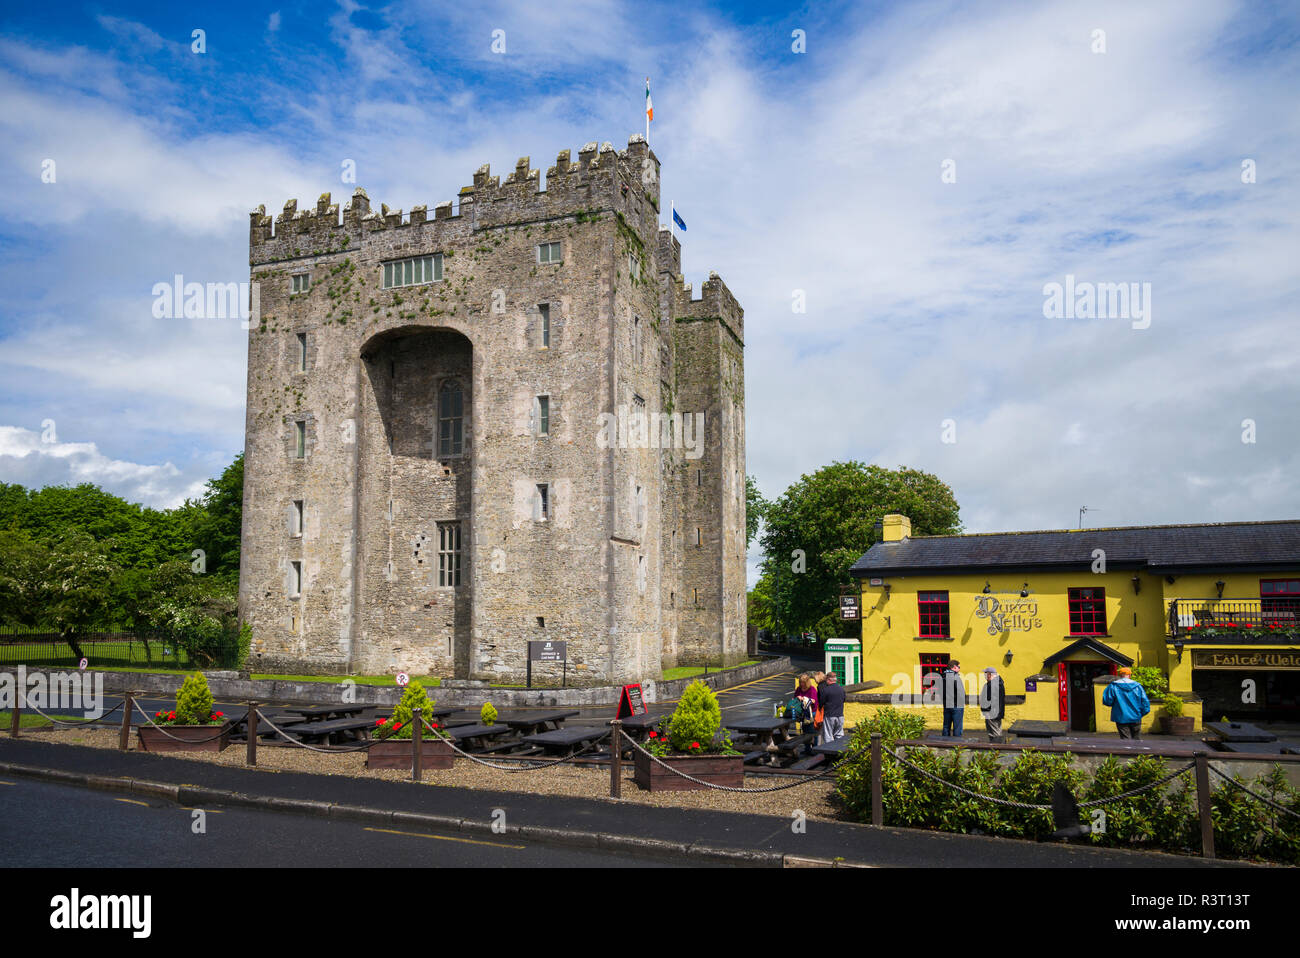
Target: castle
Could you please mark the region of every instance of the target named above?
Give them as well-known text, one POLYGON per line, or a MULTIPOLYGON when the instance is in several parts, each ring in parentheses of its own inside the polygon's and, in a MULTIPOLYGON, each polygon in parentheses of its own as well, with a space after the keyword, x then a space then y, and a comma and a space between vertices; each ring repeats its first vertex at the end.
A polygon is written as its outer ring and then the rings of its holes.
POLYGON ((590 685, 654 679, 672 665, 737 663, 746 653, 743 311, 720 278, 711 273, 697 300, 680 276, 680 243, 659 224, 659 161, 639 134, 620 152, 607 143, 560 153, 543 189, 526 156, 503 183, 483 165, 453 204, 375 212, 359 187, 340 216, 327 193, 308 211, 291 199, 274 222, 261 206, 250 215, 250 269, 261 303, 249 340, 240 613, 253 630, 256 668, 269 671, 433 674, 508 683, 523 681, 530 640, 565 640, 568 664, 534 662, 534 681, 590 685))

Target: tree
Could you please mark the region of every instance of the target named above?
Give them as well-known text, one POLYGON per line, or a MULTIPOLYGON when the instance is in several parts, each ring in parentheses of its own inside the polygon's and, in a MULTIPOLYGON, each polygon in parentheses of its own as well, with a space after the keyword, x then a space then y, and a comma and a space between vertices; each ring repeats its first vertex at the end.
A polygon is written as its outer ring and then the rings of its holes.
POLYGON ((83 655, 77 636, 104 624, 108 616, 119 571, 104 547, 83 530, 76 529, 55 539, 38 542, 21 532, 10 531, 0 535, 0 617, 9 622, 34 627, 48 627, 56 630, 78 659, 83 655))
POLYGON ((217 479, 209 480, 205 494, 198 502, 185 504, 197 511, 194 522, 194 547, 202 549, 206 556, 207 574, 226 579, 237 579, 239 570, 241 535, 244 468, 244 458, 241 452, 217 479))
POLYGON ((950 488, 934 475, 906 467, 892 469, 851 461, 833 463, 810 476, 804 475, 778 499, 767 503, 763 515, 764 531, 761 541, 765 557, 762 569, 771 582, 772 616, 785 627, 803 631, 836 611, 840 586, 848 582, 848 570, 879 538, 873 526, 887 513, 900 513, 910 518, 914 536, 960 533, 959 508, 950 488))
POLYGON ((747 548, 753 540, 758 531, 760 522, 768 504, 759 491, 754 476, 746 475, 746 529, 747 535, 746 544, 747 548))
POLYGON ((772 630, 776 628, 772 596, 772 581, 770 575, 764 572, 760 576, 753 589, 749 591, 747 604, 748 618, 748 624, 760 629, 772 630))

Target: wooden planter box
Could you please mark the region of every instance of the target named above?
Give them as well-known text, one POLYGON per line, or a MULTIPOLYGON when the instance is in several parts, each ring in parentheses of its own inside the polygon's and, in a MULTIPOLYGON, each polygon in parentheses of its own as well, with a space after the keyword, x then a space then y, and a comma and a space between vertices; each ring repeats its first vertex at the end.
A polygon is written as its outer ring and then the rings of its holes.
MULTIPOLYGON (((742 787, 744 779, 743 756, 670 756, 659 760, 697 779, 716 785, 742 787)), ((640 750, 636 750, 634 780, 639 787, 651 791, 682 790, 704 790, 706 786, 684 779, 658 764, 640 750)))
MULTIPOLYGON (((366 768, 411 770, 413 761, 413 739, 399 740, 375 741, 366 751, 366 768)), ((426 738, 422 742, 421 754, 422 758, 422 770, 438 770, 449 769, 453 767, 455 755, 450 745, 444 741, 426 738)))
POLYGON ((158 728, 148 725, 137 726, 139 748, 143 751, 159 752, 210 751, 219 752, 227 748, 233 723, 227 719, 221 726, 207 725, 171 725, 161 726, 174 738, 170 737, 158 728))
POLYGON ((1176 735, 1188 735, 1193 733, 1195 729, 1195 716, 1185 716, 1174 717, 1163 715, 1162 721, 1165 734, 1176 735))

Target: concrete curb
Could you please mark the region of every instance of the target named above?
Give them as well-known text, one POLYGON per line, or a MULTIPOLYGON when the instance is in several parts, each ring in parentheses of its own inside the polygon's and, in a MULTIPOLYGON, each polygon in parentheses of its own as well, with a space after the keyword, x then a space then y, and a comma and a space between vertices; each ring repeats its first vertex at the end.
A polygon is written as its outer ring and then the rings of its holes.
POLYGON ((89 774, 0 761, 0 773, 111 792, 121 792, 170 801, 186 807, 220 804, 295 813, 388 827, 405 825, 502 837, 512 836, 545 844, 636 853, 677 860, 682 866, 707 862, 744 867, 876 867, 863 863, 811 858, 761 850, 675 842, 651 838, 543 826, 507 825, 503 831, 494 831, 491 822, 463 819, 429 813, 398 811, 322 801, 256 795, 206 787, 169 784, 140 779, 89 774))

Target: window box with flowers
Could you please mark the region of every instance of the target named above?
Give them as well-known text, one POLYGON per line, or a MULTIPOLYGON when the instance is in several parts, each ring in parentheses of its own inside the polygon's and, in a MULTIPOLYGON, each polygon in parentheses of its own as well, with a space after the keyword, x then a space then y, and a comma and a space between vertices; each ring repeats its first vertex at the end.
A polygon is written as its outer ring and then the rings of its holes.
POLYGON ((424 770, 451 769, 455 755, 448 741, 442 737, 443 730, 440 723, 428 718, 435 704, 419 681, 411 680, 389 719, 377 719, 373 733, 377 737, 366 751, 366 768, 391 769, 411 769, 413 761, 414 708, 421 707, 424 720, 429 723, 423 728, 421 747, 421 765, 424 770))
POLYGON ((682 790, 700 790, 708 787, 675 774, 668 766, 703 782, 741 788, 744 778, 743 754, 734 748, 725 730, 720 731, 721 716, 715 692, 702 682, 696 680, 684 691, 673 715, 650 731, 646 742, 634 752, 635 762, 634 780, 639 787, 651 791, 682 790))
POLYGON ((154 752, 203 751, 221 751, 228 747, 232 723, 219 711, 213 711, 213 699, 205 678, 200 672, 186 677, 177 693, 175 709, 156 711, 152 717, 152 724, 137 726, 138 741, 140 750, 154 752))

